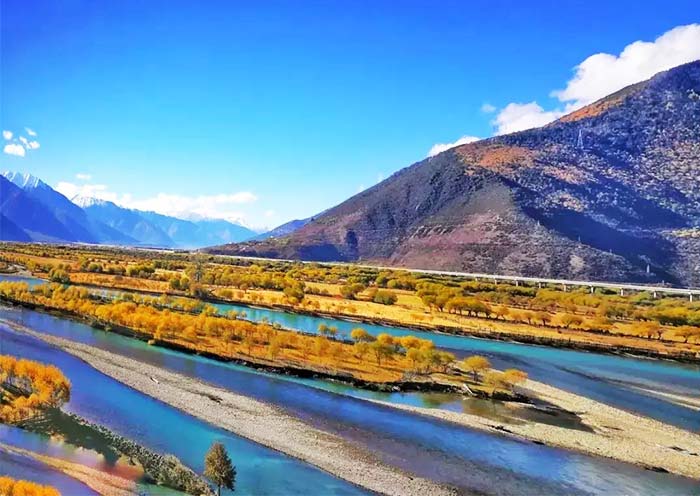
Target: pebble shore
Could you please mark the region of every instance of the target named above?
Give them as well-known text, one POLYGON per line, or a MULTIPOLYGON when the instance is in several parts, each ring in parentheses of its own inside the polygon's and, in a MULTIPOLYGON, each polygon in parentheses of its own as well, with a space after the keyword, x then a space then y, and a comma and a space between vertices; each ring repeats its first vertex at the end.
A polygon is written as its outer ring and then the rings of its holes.
POLYGON ((522 389, 528 396, 538 397, 561 409, 577 414, 585 425, 591 428, 591 432, 532 422, 520 424, 502 424, 480 416, 437 409, 431 409, 378 402, 396 408, 438 418, 469 427, 571 450, 630 463, 653 470, 664 471, 700 480, 700 435, 653 419, 635 414, 529 379, 522 389))
POLYGON ((415 476, 383 463, 370 452, 348 442, 340 437, 314 428, 273 406, 211 385, 206 383, 116 354, 64 339, 35 332, 25 327, 12 324, 12 328, 48 342, 81 359, 99 371, 143 393, 153 397, 182 411, 241 436, 313 465, 335 476, 380 494, 402 496, 439 496, 465 493, 429 480, 415 476))

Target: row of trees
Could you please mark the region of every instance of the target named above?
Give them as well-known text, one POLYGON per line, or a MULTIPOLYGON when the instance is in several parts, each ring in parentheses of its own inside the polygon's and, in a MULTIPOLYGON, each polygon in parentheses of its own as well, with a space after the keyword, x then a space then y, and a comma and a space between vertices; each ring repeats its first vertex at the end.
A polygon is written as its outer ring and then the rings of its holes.
POLYGON ((58 285, 42 285, 30 290, 26 283, 0 283, 0 294, 10 299, 75 313, 92 319, 104 327, 121 326, 141 332, 156 340, 185 340, 198 350, 210 345, 215 352, 228 354, 241 352, 249 356, 276 360, 281 354, 290 359, 296 357, 319 364, 331 363, 337 368, 343 365, 369 370, 370 361, 382 370, 387 362, 391 362, 391 370, 406 370, 408 361, 428 372, 438 366, 445 367, 454 357, 434 349, 432 342, 412 337, 396 338, 386 335, 358 337, 355 332, 355 345, 336 341, 337 331, 334 327, 320 327, 318 337, 283 330, 267 323, 254 323, 238 319, 239 315, 220 315, 210 304, 187 308, 187 312, 199 310, 198 314, 181 312, 183 298, 129 297, 125 300, 104 301, 91 296, 85 289, 58 285), (419 356, 410 348, 421 348, 419 356))
POLYGON ((381 365, 382 360, 390 358, 397 354, 404 356, 411 363, 411 369, 415 372, 428 374, 435 371, 447 372, 447 367, 454 362, 455 358, 453 354, 448 352, 437 350, 431 340, 419 338, 411 335, 397 337, 384 333, 375 336, 360 328, 354 328, 349 335, 354 342, 355 353, 361 356, 372 355, 378 364, 381 365))
MULTIPOLYGON (((283 262, 253 262, 230 259, 230 264, 214 263, 215 259, 209 256, 198 255, 189 260, 171 260, 175 255, 159 255, 162 259, 152 254, 131 254, 131 262, 128 256, 120 254, 117 261, 114 253, 101 257, 81 253, 73 269, 90 272, 121 273, 136 277, 163 278, 170 281, 171 289, 188 291, 190 282, 242 289, 266 289, 287 292, 292 303, 303 301, 302 292, 324 294, 324 290, 310 290, 304 287, 304 282, 330 282, 341 284, 341 295, 347 299, 356 299, 366 288, 372 290, 363 299, 391 305, 397 300, 393 292, 382 293, 382 288, 416 290, 426 305, 437 310, 457 313, 470 312, 475 300, 498 312, 497 305, 534 312, 559 313, 641 321, 654 320, 664 325, 681 325, 700 326, 700 305, 689 304, 681 298, 654 299, 651 295, 643 292, 623 298, 611 291, 598 289, 593 294, 586 288, 564 291, 553 288, 542 288, 498 282, 465 280, 457 278, 411 274, 399 271, 377 270, 364 267, 324 266, 320 264, 298 264, 283 262), (184 268, 186 273, 173 275, 157 274, 155 269, 180 270, 184 268), (107 265, 118 262, 118 268, 107 265), (464 302, 464 297, 469 297, 473 300, 464 302)), ((60 248, 52 255, 66 257, 75 255, 60 248)), ((17 254, 6 254, 2 258, 18 262, 17 254)), ((45 248, 37 247, 38 252, 46 256, 45 248)), ((65 267, 57 267, 70 273, 72 269, 65 267)), ((57 277, 56 282, 67 282, 57 277)), ((579 327, 575 322, 569 327, 579 327)))
MULTIPOLYGON (((72 312, 93 318, 104 326, 122 326, 145 333, 155 340, 186 340, 195 347, 212 349, 218 353, 244 353, 251 357, 266 358, 274 361, 284 354, 289 361, 295 357, 318 364, 330 363, 337 369, 351 370, 360 367, 366 370, 369 362, 382 369, 421 374, 451 373, 455 365, 455 356, 451 353, 436 349, 432 341, 411 335, 395 336, 384 333, 374 336, 359 326, 350 332, 351 345, 337 340, 339 333, 336 327, 320 324, 317 337, 281 329, 266 322, 255 323, 239 319, 243 316, 235 312, 221 316, 214 307, 189 299, 164 296, 158 297, 126 295, 124 299, 109 301, 94 298, 86 289, 56 285, 41 285, 31 291, 26 283, 0 283, 0 295, 16 300, 72 312)), ((26 368, 26 364, 18 367, 11 365, 4 367, 15 376, 26 368)), ((31 376, 38 379, 40 384, 46 382, 38 376, 31 376)))

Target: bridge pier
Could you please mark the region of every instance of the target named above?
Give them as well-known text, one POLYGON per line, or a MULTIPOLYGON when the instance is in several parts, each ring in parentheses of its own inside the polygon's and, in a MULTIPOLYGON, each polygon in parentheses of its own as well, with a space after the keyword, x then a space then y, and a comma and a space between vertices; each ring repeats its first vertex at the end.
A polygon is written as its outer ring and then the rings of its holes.
POLYGON ((590 288, 590 294, 594 294, 595 290, 595 289, 592 285, 590 288))
POLYGON ((694 297, 693 293, 689 293, 689 301, 692 302, 694 301, 694 297))
POLYGON ((624 289, 622 288, 620 288, 620 296, 625 296, 624 291, 624 289))

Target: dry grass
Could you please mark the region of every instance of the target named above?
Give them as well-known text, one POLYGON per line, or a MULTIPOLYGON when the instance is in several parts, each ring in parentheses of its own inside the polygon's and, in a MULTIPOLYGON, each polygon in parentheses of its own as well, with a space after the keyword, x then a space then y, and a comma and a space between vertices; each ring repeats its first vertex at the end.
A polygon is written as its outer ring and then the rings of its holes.
MULTIPOLYGON (((511 320, 478 318, 428 310, 414 291, 392 290, 398 297, 396 305, 388 306, 360 300, 356 301, 340 298, 340 285, 320 282, 307 282, 307 286, 317 291, 327 292, 330 296, 324 296, 308 294, 299 308, 338 316, 377 320, 406 327, 417 326, 432 328, 446 327, 462 329, 469 333, 493 337, 499 334, 548 339, 585 345, 594 345, 612 348, 623 347, 645 351, 649 350, 663 354, 673 354, 681 352, 700 353, 700 342, 683 343, 681 338, 674 336, 672 327, 664 327, 664 340, 651 340, 634 335, 633 325, 629 322, 614 321, 608 334, 599 333, 580 328, 567 329, 563 327, 535 325, 511 320)), ((118 289, 157 292, 169 292, 169 284, 164 281, 82 272, 73 272, 69 275, 74 283, 98 285, 118 289)), ((250 289, 246 291, 233 290, 236 295, 229 301, 249 304, 268 305, 290 305, 281 291, 250 289)), ((22 253, 14 253, 10 256, 19 261, 47 264, 70 263, 74 268, 77 262, 66 257, 51 258, 22 253)), ((224 287, 210 285, 209 289, 216 297, 222 297, 220 292, 224 287)), ((91 257, 107 264, 112 257, 95 254, 91 257)), ((171 270, 158 269, 158 274, 170 276, 178 273, 171 270)), ((553 322, 557 322, 564 313, 560 312, 550 312, 553 322)), ((510 306, 509 310, 519 312, 523 309, 510 306)), ((121 260, 124 267, 134 262, 121 260)), ((38 277, 47 277, 42 273, 37 273, 38 277)), ((366 292, 358 297, 366 297, 366 292)))
MULTIPOLYGON (((169 286, 167 282, 163 281, 107 274, 79 272, 70 273, 71 282, 75 284, 81 284, 102 286, 119 289, 147 291, 164 293, 169 290, 169 286)), ((37 274, 39 277, 43 274, 37 274)))

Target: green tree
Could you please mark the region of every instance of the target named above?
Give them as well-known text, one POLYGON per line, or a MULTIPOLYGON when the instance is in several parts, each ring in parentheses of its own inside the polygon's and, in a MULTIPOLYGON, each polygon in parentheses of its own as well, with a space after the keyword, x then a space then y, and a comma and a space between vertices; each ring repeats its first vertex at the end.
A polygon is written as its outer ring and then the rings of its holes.
POLYGON ((320 337, 316 337, 314 343, 316 354, 320 360, 327 352, 330 346, 330 343, 327 338, 318 336, 320 337))
POLYGON ((542 324, 543 326, 547 326, 551 321, 552 320, 552 316, 547 312, 543 311, 539 311, 535 313, 535 319, 539 320, 542 324))
POLYGON ((528 380, 528 375, 526 372, 516 369, 506 369, 503 373, 503 384, 510 389, 513 390, 515 386, 523 383, 528 380))
POLYGON ((370 342, 375 340, 375 337, 373 336, 365 330, 361 328, 356 328, 351 331, 350 336, 353 341, 358 342, 370 342))
POLYGON ((355 283, 353 284, 347 284, 340 287, 340 292, 344 299, 356 299, 358 293, 364 291, 365 287, 362 283, 355 283))
POLYGON ((479 380, 479 375, 487 370, 491 368, 491 364, 487 357, 478 355, 474 355, 466 358, 462 361, 462 368, 471 373, 472 373, 474 380, 475 381, 479 380))
POLYGON ((560 322, 564 327, 568 329, 573 326, 579 326, 582 324, 583 320, 580 316, 574 315, 570 313, 566 313, 560 317, 560 322))
POLYGON ((222 487, 234 491, 236 479, 236 470, 223 444, 215 441, 210 448, 205 457, 205 466, 204 475, 217 486, 217 495, 220 496, 222 487))
POLYGON ((397 300, 397 296, 393 292, 384 290, 377 290, 373 297, 373 301, 380 304, 387 305, 391 305, 395 304, 397 300))
POLYGON ((662 334, 662 329, 657 321, 650 321, 637 324, 635 327, 636 334, 642 337, 649 339, 656 337, 656 339, 660 339, 662 334))

